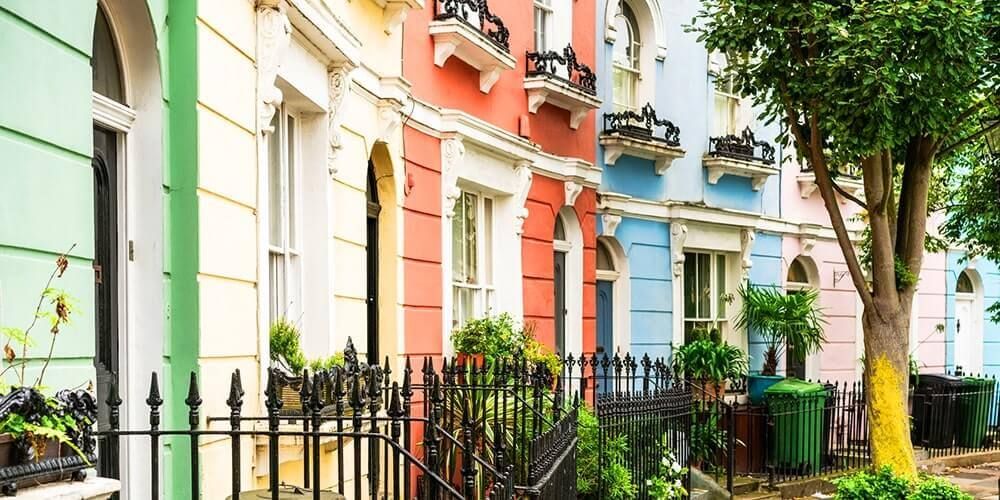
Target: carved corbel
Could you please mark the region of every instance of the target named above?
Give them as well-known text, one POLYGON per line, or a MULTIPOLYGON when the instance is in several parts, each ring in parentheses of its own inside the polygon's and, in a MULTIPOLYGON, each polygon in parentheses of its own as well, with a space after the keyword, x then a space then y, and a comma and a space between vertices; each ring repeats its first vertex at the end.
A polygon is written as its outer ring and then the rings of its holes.
POLYGON ((275 113, 280 106, 283 98, 282 92, 275 85, 277 76, 285 51, 290 44, 291 34, 291 25, 286 14, 286 3, 282 0, 258 0, 256 5, 257 29, 257 54, 258 118, 258 130, 265 134, 273 131, 271 121, 275 113))
POLYGON ((671 239, 670 246, 673 269, 673 273, 675 278, 682 276, 685 260, 684 247, 688 229, 684 221, 673 221, 671 224, 671 239))
POLYGON ((568 180, 564 182, 565 198, 565 206, 575 206, 576 201, 583 189, 583 185, 573 180, 568 180))
POLYGON ((515 205, 515 231, 518 236, 522 235, 524 223, 529 214, 529 209, 525 206, 531 186, 533 177, 533 173, 531 169, 531 163, 527 161, 523 161, 518 163, 515 169, 515 174, 517 178, 517 189, 514 201, 515 205))
POLYGON ((752 264, 751 254, 753 243, 756 237, 756 231, 752 228, 743 228, 740 235, 741 239, 741 249, 740 253, 741 261, 742 278, 745 280, 749 279, 749 275, 752 264))
POLYGON ((328 169, 331 176, 337 173, 335 161, 343 145, 340 130, 343 113, 343 106, 346 95, 350 92, 351 82, 350 73, 353 68, 346 65, 331 67, 328 72, 328 108, 328 169))
POLYGON ((445 138, 441 143, 442 155, 442 211, 444 216, 449 218, 453 217, 455 205, 461 194, 461 190, 457 187, 458 179, 458 170, 464 162, 465 152, 465 148, 461 139, 457 137, 445 138))
POLYGON ((616 229, 620 225, 622 218, 620 215, 607 213, 601 215, 602 221, 602 236, 615 237, 616 229))
POLYGON ((393 135, 398 129, 402 122, 401 110, 402 104, 398 101, 394 99, 380 99, 377 105, 378 111, 378 127, 379 133, 378 140, 383 143, 390 143, 393 135))
POLYGON ((816 243, 816 238, 812 236, 801 236, 800 239, 801 254, 805 256, 809 256, 816 243))

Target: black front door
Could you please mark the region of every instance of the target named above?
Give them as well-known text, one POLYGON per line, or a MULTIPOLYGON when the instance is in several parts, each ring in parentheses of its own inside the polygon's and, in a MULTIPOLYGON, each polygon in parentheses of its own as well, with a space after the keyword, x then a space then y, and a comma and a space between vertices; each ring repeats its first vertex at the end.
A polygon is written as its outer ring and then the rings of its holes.
POLYGON ((557 251, 554 254, 554 292, 555 348, 560 355, 565 356, 566 318, 566 306, 565 293, 566 289, 565 278, 565 273, 566 253, 557 251))
POLYGON ((378 240, 379 228, 378 219, 380 211, 377 189, 377 184, 372 165, 369 161, 367 192, 367 222, 366 226, 367 238, 366 256, 367 268, 367 288, 366 295, 367 317, 367 334, 368 360, 371 365, 379 362, 378 288, 379 274, 378 270, 379 250, 378 240))
MULTIPOLYGON (((94 126, 93 134, 94 144, 93 160, 94 227, 95 329, 96 349, 95 364, 97 380, 98 418, 98 430, 106 430, 109 426, 109 414, 106 402, 111 384, 118 384, 119 363, 118 286, 118 160, 117 156, 118 134, 94 126)), ((119 478, 119 453, 117 439, 99 438, 98 445, 99 460, 98 471, 101 476, 119 478)))

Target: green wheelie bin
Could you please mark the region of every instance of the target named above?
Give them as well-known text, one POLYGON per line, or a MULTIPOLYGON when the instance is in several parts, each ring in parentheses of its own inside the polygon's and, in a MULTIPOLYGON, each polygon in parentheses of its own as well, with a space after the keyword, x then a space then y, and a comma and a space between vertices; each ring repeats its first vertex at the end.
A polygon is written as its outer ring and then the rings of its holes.
POLYGON ((828 391, 823 385, 800 380, 795 378, 788 378, 768 388, 765 393, 768 410, 774 424, 771 439, 771 464, 779 470, 799 474, 813 474, 819 472, 822 464, 822 447, 828 391))
POLYGON ((970 448, 979 448, 984 446, 990 420, 990 416, 993 405, 995 390, 995 382, 991 379, 972 377, 965 377, 963 380, 965 384, 960 393, 958 399, 959 416, 956 429, 956 439, 959 446, 970 448))

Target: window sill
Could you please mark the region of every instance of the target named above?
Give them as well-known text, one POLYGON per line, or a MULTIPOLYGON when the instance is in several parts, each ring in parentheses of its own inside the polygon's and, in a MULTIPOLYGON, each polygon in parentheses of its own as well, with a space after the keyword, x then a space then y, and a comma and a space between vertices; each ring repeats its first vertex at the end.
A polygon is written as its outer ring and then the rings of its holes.
POLYGON ((752 161, 720 156, 710 156, 703 157, 703 164, 708 173, 707 179, 709 184, 716 185, 723 175, 729 175, 750 178, 753 191, 759 191, 769 177, 778 174, 779 169, 762 161, 752 161))
MULTIPOLYGON (((803 172, 797 176, 800 192, 802 199, 809 199, 818 188, 814 172, 803 172)), ((839 186, 855 197, 863 197, 864 185, 861 179, 845 176, 839 176, 836 181, 839 186)), ((839 195, 838 198, 842 204, 846 203, 847 199, 839 195)))
POLYGON ((383 9, 383 20, 384 30, 386 34, 390 34, 405 22, 407 16, 410 10, 419 10, 423 9, 425 0, 371 0, 377 5, 383 9))
POLYGON ((528 96, 528 109, 530 113, 536 114, 540 107, 546 103, 570 111, 570 128, 577 130, 590 111, 600 108, 601 100, 594 95, 556 76, 545 74, 527 76, 524 80, 524 88, 528 96))
POLYGON ((90 477, 81 482, 58 482, 22 489, 16 494, 16 498, 31 500, 38 500, 58 498, 73 498, 89 500, 101 500, 109 498, 113 494, 120 491, 121 485, 118 480, 100 477, 90 477))
POLYGON ((654 161, 654 168, 656 175, 663 175, 675 159, 683 157, 686 152, 682 148, 675 146, 670 146, 664 141, 652 138, 639 138, 617 132, 602 132, 599 142, 604 148, 604 160, 606 165, 613 166, 621 156, 625 155, 654 161))
POLYGON ((436 66, 443 67, 446 61, 454 55, 480 72, 479 91, 488 94, 503 72, 515 68, 516 60, 508 51, 504 50, 478 30, 467 23, 456 18, 432 21, 428 28, 434 42, 434 62, 436 66))

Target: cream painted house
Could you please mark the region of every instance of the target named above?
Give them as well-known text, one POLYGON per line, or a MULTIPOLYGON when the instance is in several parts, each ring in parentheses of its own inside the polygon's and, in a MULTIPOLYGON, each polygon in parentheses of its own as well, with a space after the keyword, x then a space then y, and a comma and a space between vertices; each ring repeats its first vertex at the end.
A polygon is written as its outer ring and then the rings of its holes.
MULTIPOLYGON (((400 201, 403 194, 401 110, 409 95, 409 85, 401 76, 401 23, 410 7, 421 7, 420 1, 338 0, 201 0, 198 8, 200 177, 198 181, 201 224, 201 375, 203 394, 226 395, 231 370, 242 369, 246 412, 263 413, 262 389, 268 365, 267 332, 272 321, 283 316, 299 325, 308 358, 324 357, 343 349, 349 335, 360 353, 396 359, 402 337, 400 299, 402 234, 400 201)), ((229 468, 229 442, 202 440, 203 478, 213 478, 215 468, 229 468)), ((259 455, 245 442, 243 484, 266 484, 266 454, 259 455)), ((281 465, 284 477, 295 477, 302 451, 283 445, 281 465)), ((228 485, 205 480, 204 498, 223 498, 228 485)), ((215 416, 227 414, 222 397, 211 397, 203 414, 215 416)))

